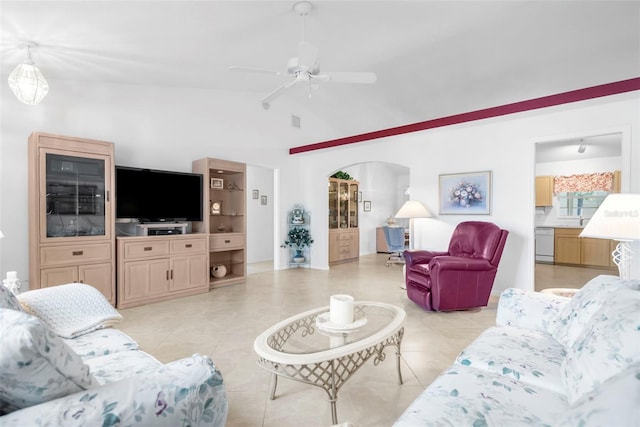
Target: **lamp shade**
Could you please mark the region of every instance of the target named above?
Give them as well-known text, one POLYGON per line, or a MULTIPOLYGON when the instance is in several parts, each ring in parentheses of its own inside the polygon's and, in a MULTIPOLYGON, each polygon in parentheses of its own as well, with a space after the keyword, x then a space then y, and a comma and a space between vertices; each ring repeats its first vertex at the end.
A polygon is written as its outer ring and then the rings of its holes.
POLYGON ((0 239, 4 237, 4 235, 0 229, 0 239))
POLYGON ((18 65, 9 76, 8 81, 10 87, 16 97, 22 102, 29 105, 38 105, 47 94, 49 89, 48 84, 41 72, 33 63, 24 63, 18 65))
POLYGON ((404 204, 396 214, 395 218, 425 218, 432 217, 427 209, 421 202, 414 200, 408 200, 404 204))
POLYGON ((640 194, 624 193, 617 193, 608 195, 589 221, 583 230, 580 234, 581 237, 587 237, 620 240, 640 240, 640 194))

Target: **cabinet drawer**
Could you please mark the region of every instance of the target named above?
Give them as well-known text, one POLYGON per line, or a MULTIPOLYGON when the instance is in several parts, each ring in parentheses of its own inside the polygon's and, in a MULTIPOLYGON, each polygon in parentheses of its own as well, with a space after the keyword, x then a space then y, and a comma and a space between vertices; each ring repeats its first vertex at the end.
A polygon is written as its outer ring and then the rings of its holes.
POLYGON ((188 253, 203 252, 206 250, 206 238, 201 238, 199 239, 190 239, 172 240, 170 243, 170 249, 172 254, 184 253, 188 253))
POLYGON ((44 267, 62 265, 76 264, 96 261, 111 260, 111 247, 109 243, 103 244, 95 244, 91 245, 87 244, 80 245, 41 247, 40 251, 41 257, 41 266, 44 267))
POLYGON ((351 240, 353 237, 353 233, 349 232, 342 232, 344 233, 340 233, 339 240, 351 240))
POLYGON ((124 258, 126 259, 147 258, 159 256, 164 256, 169 254, 169 241, 163 241, 155 242, 149 241, 144 242, 126 242, 124 245, 124 258))
POLYGON ((224 250, 232 248, 243 248, 244 244, 244 235, 228 235, 224 236, 210 236, 210 251, 219 250, 224 250))
POLYGON ((350 247, 351 245, 351 241, 349 240, 340 240, 338 243, 341 248, 344 247, 350 247))

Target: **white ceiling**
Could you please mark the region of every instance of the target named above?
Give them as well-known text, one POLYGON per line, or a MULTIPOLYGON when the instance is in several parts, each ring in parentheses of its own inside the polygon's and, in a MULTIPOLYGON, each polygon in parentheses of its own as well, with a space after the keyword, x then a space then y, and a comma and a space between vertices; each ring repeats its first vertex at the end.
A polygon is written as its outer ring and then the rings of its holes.
MULTIPOLYGON (((344 71, 374 71, 379 79, 374 85, 322 84, 309 99, 305 88, 296 88, 274 102, 304 105, 304 111, 319 116, 337 130, 336 138, 372 131, 640 76, 640 2, 636 1, 316 1, 307 21, 306 39, 318 47, 321 70, 344 71)), ((302 19, 292 10, 293 1, 4 1, 0 1, 0 61, 3 83, 14 66, 25 59, 25 51, 18 47, 28 40, 39 44, 32 57, 50 82, 58 80, 96 81, 124 84, 198 88, 251 94, 248 102, 256 102, 289 78, 282 76, 229 72, 229 65, 243 65, 285 71, 287 59, 295 55, 302 30, 302 19)))

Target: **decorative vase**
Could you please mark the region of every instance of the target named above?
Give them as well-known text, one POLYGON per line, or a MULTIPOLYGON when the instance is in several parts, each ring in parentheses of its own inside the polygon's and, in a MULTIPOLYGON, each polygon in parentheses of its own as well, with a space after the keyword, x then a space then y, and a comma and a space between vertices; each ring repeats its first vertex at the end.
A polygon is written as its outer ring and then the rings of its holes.
POLYGON ((297 263, 301 263, 305 261, 305 257, 303 255, 301 250, 299 249, 297 249, 295 254, 293 258, 293 261, 297 263))
POLYGON ((217 265, 211 268, 211 275, 216 278, 221 278, 225 277, 227 273, 227 268, 223 265, 217 265))

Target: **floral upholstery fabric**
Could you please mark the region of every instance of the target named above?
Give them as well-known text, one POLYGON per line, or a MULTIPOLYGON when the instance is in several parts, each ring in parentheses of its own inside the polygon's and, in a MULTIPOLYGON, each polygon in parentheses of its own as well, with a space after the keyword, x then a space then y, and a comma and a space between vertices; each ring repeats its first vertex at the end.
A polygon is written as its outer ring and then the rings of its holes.
POLYGON ((64 339, 65 343, 73 350, 84 360, 96 357, 103 356, 123 351, 136 350, 139 348, 137 343, 124 333, 116 329, 111 328, 107 328, 91 332, 72 339, 64 339))
POLYGON ((584 396, 564 414, 558 424, 559 427, 588 426, 592 427, 637 426, 640 422, 640 378, 640 364, 636 364, 608 380, 594 390, 584 396))
POLYGON ((456 364, 477 368, 503 375, 506 377, 516 379, 524 383, 540 386, 561 394, 564 394, 564 385, 561 379, 560 369, 566 353, 563 347, 547 334, 541 332, 505 326, 506 327, 493 327, 485 331, 456 358, 456 364))
POLYGON ((497 311, 496 326, 510 326, 546 332, 555 327, 556 319, 561 311, 571 299, 568 298, 535 292, 531 292, 515 288, 509 288, 502 292, 497 311))
POLYGON ((569 303, 562 308, 557 320, 549 331, 554 338, 567 347, 571 347, 593 315, 601 308, 607 295, 616 291, 624 286, 618 277, 612 276, 600 275, 585 284, 580 291, 576 293, 569 303))
POLYGON ((64 338, 72 338, 102 328, 113 326, 121 321, 122 317, 96 288, 82 283, 71 283, 62 285, 25 292, 19 295, 18 299, 26 311, 36 316, 60 336, 64 338))
POLYGON ((124 379, 132 375, 143 374, 155 371, 161 366, 161 363, 145 352, 139 350, 137 351, 127 351, 115 353, 104 356, 87 359, 85 362, 90 368, 92 374, 100 384, 106 384, 124 379))
POLYGON ((612 276, 599 276, 588 283, 571 298, 514 289, 505 290, 500 297, 495 327, 486 330, 457 357, 455 364, 437 378, 411 405, 396 422, 395 427, 430 426, 467 426, 622 427, 639 425, 640 415, 640 287, 640 281, 624 281, 612 276))
POLYGON ((397 420, 394 426, 454 427, 465 426, 507 426, 511 427, 524 426, 553 426, 555 421, 566 408, 566 399, 560 394, 533 385, 529 385, 512 378, 478 369, 456 365, 447 370, 430 385, 397 420))
POLYGON ((0 282, 0 309, 10 309, 20 311, 24 311, 16 297, 13 293, 0 282))
POLYGON ((0 398, 8 408, 25 408, 98 385, 97 381, 90 374, 89 367, 54 333, 42 324, 39 319, 24 312, 8 309, 0 309, 0 333, 2 341, 0 355, 0 398))
POLYGON ((593 321, 589 323, 570 349, 562 366, 563 377, 569 402, 574 403, 585 394, 595 390, 598 386, 611 377, 635 364, 640 363, 640 291, 623 286, 607 296, 605 304, 592 316, 593 321))
POLYGON ((145 375, 135 375, 121 381, 112 383, 87 391, 77 393, 33 407, 17 411, 0 418, 0 423, 4 427, 21 427, 27 425, 47 427, 141 426, 167 427, 186 426, 196 427, 203 426, 224 427, 229 407, 222 377, 210 358, 197 355, 157 367, 155 372, 145 375))

